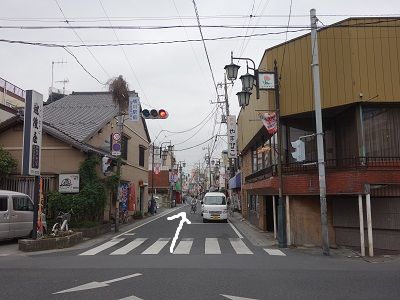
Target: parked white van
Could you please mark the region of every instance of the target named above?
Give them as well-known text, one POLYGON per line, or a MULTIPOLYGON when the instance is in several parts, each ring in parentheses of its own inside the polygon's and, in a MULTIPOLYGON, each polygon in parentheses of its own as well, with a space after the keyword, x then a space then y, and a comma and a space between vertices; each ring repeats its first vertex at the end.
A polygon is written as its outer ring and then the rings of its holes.
MULTIPOLYGON (((31 235, 33 224, 33 211, 34 209, 33 202, 28 195, 22 193, 4 190, 0 190, 0 240, 22 237, 26 237, 31 235)), ((46 223, 44 218, 44 226, 46 230, 46 223)), ((42 218, 45 216, 42 213, 42 218)))
POLYGON ((222 193, 218 192, 209 192, 205 194, 205 195, 202 201, 202 210, 203 222, 207 222, 209 220, 222 220, 227 222, 228 218, 228 209, 226 196, 222 193))

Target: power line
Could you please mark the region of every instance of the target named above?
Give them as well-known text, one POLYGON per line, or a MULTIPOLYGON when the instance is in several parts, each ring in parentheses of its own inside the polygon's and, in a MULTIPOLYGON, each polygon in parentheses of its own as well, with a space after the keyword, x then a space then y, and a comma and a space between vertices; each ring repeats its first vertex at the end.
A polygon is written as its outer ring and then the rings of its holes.
MULTIPOLYGON (((191 15, 187 16, 181 15, 176 16, 154 17, 151 16, 137 17, 113 17, 109 20, 121 22, 140 21, 147 21, 168 20, 166 21, 183 19, 190 20, 196 20, 196 17, 191 15)), ((65 19, 54 17, 19 17, 0 17, 0 21, 15 22, 60 22, 65 23, 65 19)), ((394 13, 392 14, 356 14, 358 15, 350 14, 319 14, 320 17, 395 17, 400 15, 400 13, 394 13)), ((251 16, 247 15, 205 15, 198 17, 201 19, 247 19, 251 16)), ((69 23, 80 22, 105 22, 109 19, 98 17, 75 17, 73 18, 69 18, 69 23)), ((271 14, 265 15, 261 14, 255 14, 250 18, 278 18, 287 17, 287 15, 277 14, 271 14)), ((292 14, 292 18, 309 18, 309 14, 292 14)))
MULTIPOLYGON (((189 43, 189 44, 191 48, 197 63, 199 67, 202 74, 203 74, 204 78, 206 78, 205 74, 202 67, 201 66, 200 61, 196 52, 195 51, 193 46, 192 43, 189 43)), ((178 15, 179 17, 180 15, 180 14, 178 10, 177 6, 175 2, 175 0, 172 0, 173 4, 178 15)), ((183 27, 183 29, 185 33, 187 39, 189 39, 189 36, 185 27, 183 27)), ((183 26, 184 24, 182 18, 180 18, 180 21, 183 26)))
MULTIPOLYGON (((140 89, 147 101, 148 101, 148 99, 141 85, 139 80, 127 55, 122 45, 120 45, 120 47, 122 51, 130 69, 135 79, 138 84, 140 89)), ((110 25, 111 27, 112 25, 112 24, 109 17, 101 0, 99 0, 99 4, 101 5, 103 11, 107 18, 110 25)), ((118 36, 114 28, 113 27, 113 32, 116 38, 118 43, 120 44, 120 41, 118 36)), ((151 107, 153 107, 151 105, 143 101, 140 101, 143 103, 151 107)))
POLYGON ((66 47, 62 47, 65 51, 73 57, 86 73, 88 74, 100 84, 102 85, 106 85, 107 84, 103 83, 97 78, 89 72, 86 68, 78 59, 73 53, 71 50, 66 47))
POLYGON ((206 143, 215 137, 213 135, 212 137, 203 142, 193 146, 187 148, 181 149, 174 149, 174 151, 183 151, 195 148, 202 145, 206 143))
MULTIPOLYGON (((83 40, 79 35, 74 28, 71 28, 80 41, 84 44, 86 48, 96 62, 101 68, 108 77, 110 77, 110 75, 109 74, 98 60, 90 49, 85 44, 83 40)), ((62 14, 65 19, 65 22, 70 26, 66 16, 63 11, 57 0, 54 0, 62 14)))
POLYGON ((292 4, 293 0, 290 0, 289 14, 288 18, 287 29, 285 39, 283 51, 283 54, 281 66, 279 74, 279 78, 281 75, 282 71, 285 57, 287 41, 289 25, 290 25, 291 16, 292 10, 292 4))
MULTIPOLYGON (((74 48, 87 47, 117 47, 121 45, 126 46, 141 46, 148 45, 171 44, 179 43, 196 42, 201 42, 204 40, 198 39, 177 40, 165 41, 143 42, 122 43, 118 43, 88 44, 85 45, 81 44, 62 44, 50 43, 34 42, 17 40, 1 39, 0 38, 0 42, 22 44, 38 46, 51 47, 70 47, 74 48)), ((235 39, 240 38, 238 39, 245 37, 242 35, 235 36, 227 36, 212 38, 207 38, 203 41, 211 41, 226 40, 235 39)), ((249 35, 254 37, 259 36, 264 36, 285 34, 287 31, 276 32, 264 33, 249 35)), ((293 33, 309 31, 309 29, 299 29, 288 32, 295 32, 293 33)))
POLYGON ((192 0, 194 7, 197 20, 198 26, 200 32, 201 38, 204 48, 208 63, 212 78, 216 94, 216 95, 218 99, 218 93, 217 86, 213 72, 209 57, 205 42, 205 40, 202 31, 200 22, 199 15, 197 7, 195 0, 192 0))

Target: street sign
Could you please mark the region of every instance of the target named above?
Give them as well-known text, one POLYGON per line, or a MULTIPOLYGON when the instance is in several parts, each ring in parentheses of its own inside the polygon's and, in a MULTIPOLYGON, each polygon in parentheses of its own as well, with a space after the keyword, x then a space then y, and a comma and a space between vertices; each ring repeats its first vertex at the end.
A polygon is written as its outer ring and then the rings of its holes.
POLYGON ((227 120, 228 130, 228 158, 236 158, 237 154, 237 131, 236 116, 232 115, 230 115, 227 120))
POLYGON ((275 74, 272 72, 259 72, 258 75, 259 89, 262 90, 274 90, 275 88, 275 74))
POLYGON ((139 121, 140 117, 140 98, 135 96, 136 97, 129 97, 129 107, 128 112, 129 110, 129 116, 130 120, 135 121, 139 121))
POLYGON ((24 175, 32 175, 39 176, 40 174, 41 157, 42 137, 43 103, 43 96, 39 93, 33 90, 26 90, 26 101, 24 117, 23 153, 23 158, 22 169, 24 175))
POLYGON ((118 133, 112 133, 111 136, 112 143, 111 144, 111 154, 114 156, 120 156, 121 154, 121 144, 120 139, 121 141, 121 135, 118 133))

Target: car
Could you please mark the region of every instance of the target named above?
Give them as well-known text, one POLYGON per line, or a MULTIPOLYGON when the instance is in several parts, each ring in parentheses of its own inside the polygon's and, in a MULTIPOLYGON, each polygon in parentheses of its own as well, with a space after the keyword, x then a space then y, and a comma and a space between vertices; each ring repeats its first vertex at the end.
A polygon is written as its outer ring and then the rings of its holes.
POLYGON ((204 223, 210 220, 217 220, 227 222, 228 220, 228 211, 227 200, 225 194, 218 192, 209 192, 205 194, 205 195, 201 203, 202 204, 201 213, 203 217, 203 221, 204 223))
MULTIPOLYGON (((0 240, 12 239, 14 238, 27 237, 32 235, 34 205, 32 200, 27 194, 5 190, 0 190, 0 240)), ((44 232, 47 232, 47 225, 44 212, 42 216, 44 232)))

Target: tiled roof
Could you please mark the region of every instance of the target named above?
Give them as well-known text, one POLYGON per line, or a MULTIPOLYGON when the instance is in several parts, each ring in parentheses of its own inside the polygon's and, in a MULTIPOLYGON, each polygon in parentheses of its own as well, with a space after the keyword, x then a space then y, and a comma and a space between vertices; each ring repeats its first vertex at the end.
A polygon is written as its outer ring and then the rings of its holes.
POLYGON ((46 122, 52 127, 57 129, 81 143, 87 140, 96 132, 100 129, 115 116, 117 115, 118 107, 114 104, 110 93, 102 92, 93 92, 89 93, 74 93, 54 102, 44 106, 44 121, 46 122))

